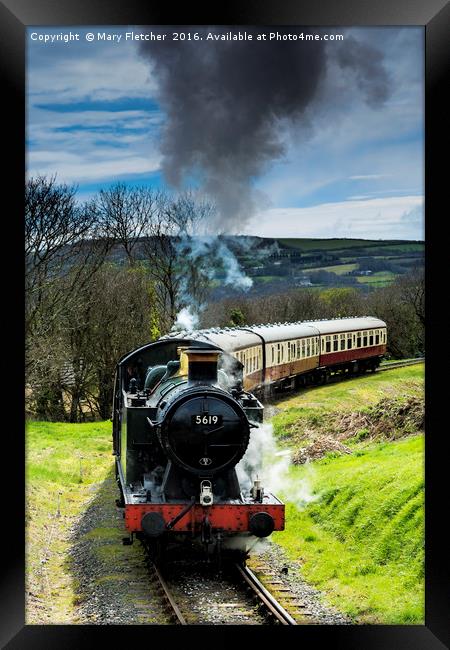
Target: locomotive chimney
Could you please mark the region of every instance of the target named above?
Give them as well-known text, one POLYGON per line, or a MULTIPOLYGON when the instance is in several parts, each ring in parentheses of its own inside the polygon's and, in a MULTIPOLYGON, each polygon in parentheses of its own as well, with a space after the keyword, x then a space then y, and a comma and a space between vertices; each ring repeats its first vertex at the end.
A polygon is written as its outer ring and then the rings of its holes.
POLYGON ((209 349, 190 348, 184 351, 188 358, 188 385, 197 384, 216 384, 218 379, 218 359, 221 352, 217 350, 209 349))

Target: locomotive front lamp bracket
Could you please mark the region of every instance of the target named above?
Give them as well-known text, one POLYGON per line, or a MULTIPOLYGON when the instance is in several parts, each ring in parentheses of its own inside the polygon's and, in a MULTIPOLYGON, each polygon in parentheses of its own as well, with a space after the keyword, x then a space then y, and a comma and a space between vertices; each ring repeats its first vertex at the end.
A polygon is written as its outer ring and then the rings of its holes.
POLYGON ((202 480, 200 486, 200 504, 203 506, 211 506, 213 503, 213 497, 212 486, 211 481, 207 480, 202 480))

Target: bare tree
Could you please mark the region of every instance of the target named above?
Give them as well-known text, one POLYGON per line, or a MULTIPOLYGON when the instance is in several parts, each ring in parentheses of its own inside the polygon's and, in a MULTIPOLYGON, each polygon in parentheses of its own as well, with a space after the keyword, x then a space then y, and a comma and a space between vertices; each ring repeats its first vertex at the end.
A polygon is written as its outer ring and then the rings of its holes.
POLYGON ((148 263, 149 272, 154 281, 154 291, 161 320, 160 331, 168 331, 174 322, 181 307, 190 301, 200 304, 204 299, 208 290, 208 280, 203 262, 196 251, 194 244, 196 237, 207 223, 213 207, 209 203, 197 201, 192 193, 188 192, 174 199, 163 193, 158 194, 156 208, 147 224, 146 237, 142 243, 145 258, 148 263))
POLYGON ((48 178, 41 176, 29 180, 26 185, 25 194, 25 279, 26 301, 26 331, 27 341, 41 329, 50 330, 54 319, 58 317, 59 310, 66 304, 72 294, 80 288, 103 262, 110 245, 108 239, 96 237, 96 216, 93 204, 77 205, 75 197, 77 188, 57 183, 55 177, 48 178), (71 279, 63 283, 60 282, 61 278, 71 279), (74 266, 79 270, 76 274, 72 272, 74 266))
POLYGON ((399 278, 390 285, 379 289, 367 295, 368 312, 382 319, 387 323, 388 333, 388 351, 395 358, 413 357, 424 352, 424 333, 423 322, 416 310, 415 300, 407 298, 409 289, 415 297, 417 293, 410 287, 410 283, 415 286, 415 281, 405 276, 399 278), (405 287, 409 288, 405 294, 405 287))
POLYGON ((70 399, 69 421, 79 421, 84 419, 86 410, 90 404, 90 410, 104 419, 110 418, 114 375, 117 361, 125 352, 147 342, 150 337, 150 325, 151 295, 148 277, 143 267, 122 268, 107 262, 90 280, 85 289, 83 298, 78 305, 72 304, 62 325, 63 334, 66 345, 66 357, 72 370, 72 381, 65 387, 70 399))
POLYGON ((404 303, 410 305, 413 309, 422 326, 425 327, 425 280, 423 268, 415 267, 411 272, 400 277, 398 281, 398 285, 401 291, 402 299, 404 303))
POLYGON ((109 246, 108 240, 97 236, 95 225, 96 216, 91 204, 78 205, 76 201, 76 188, 57 183, 55 177, 48 178, 39 176, 28 180, 25 190, 25 283, 26 361, 28 394, 35 404, 35 410, 40 417, 62 417, 64 411, 61 366, 65 358, 61 337, 61 322, 70 305, 74 300, 78 305, 83 288, 103 262, 109 246))
POLYGON ((118 183, 107 190, 101 190, 95 200, 95 206, 98 223, 104 234, 112 238, 113 242, 120 245, 125 252, 129 264, 134 266, 139 242, 148 230, 149 223, 152 221, 156 208, 158 193, 145 187, 130 187, 122 183, 118 183))

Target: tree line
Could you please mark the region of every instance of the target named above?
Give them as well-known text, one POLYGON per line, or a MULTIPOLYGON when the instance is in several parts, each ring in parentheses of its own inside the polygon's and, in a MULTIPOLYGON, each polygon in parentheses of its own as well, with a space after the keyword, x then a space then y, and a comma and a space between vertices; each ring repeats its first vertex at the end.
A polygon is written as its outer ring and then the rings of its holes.
POLYGON ((185 306, 202 305, 199 326, 224 326, 365 314, 377 315, 388 323, 390 353, 395 357, 412 356, 423 351, 424 297, 423 276, 419 270, 404 276, 388 287, 363 295, 355 289, 331 289, 320 292, 302 288, 261 298, 244 297, 208 305, 208 294, 211 275, 210 260, 201 257, 194 234, 205 230, 215 209, 213 205, 189 192, 175 195, 161 189, 128 186, 118 183, 80 204, 76 198, 76 187, 57 182, 56 177, 38 176, 27 181, 25 193, 25 242, 26 408, 31 416, 39 419, 77 422, 95 418, 108 419, 111 415, 114 374, 117 361, 125 353, 170 331, 180 310, 185 306))
POLYGON ((26 403, 28 412, 39 419, 82 421, 87 417, 110 418, 115 366, 119 357, 128 351, 169 331, 184 304, 201 302, 207 282, 185 245, 207 220, 214 207, 189 193, 174 196, 164 191, 140 187, 128 187, 120 183, 102 191, 82 205, 76 201, 76 187, 58 183, 55 177, 38 176, 27 181, 25 194, 26 366, 26 403))
POLYGON ((351 287, 342 287, 328 288, 320 291, 308 288, 297 288, 280 293, 254 298, 227 299, 218 304, 208 306, 203 314, 202 323, 203 327, 222 326, 236 326, 272 322, 292 322, 302 320, 329 319, 368 315, 377 317, 387 322, 388 332, 387 354, 393 358, 409 358, 423 355, 425 348, 424 334, 425 318, 425 286, 423 268, 417 267, 409 273, 398 277, 390 285, 367 292, 351 287))

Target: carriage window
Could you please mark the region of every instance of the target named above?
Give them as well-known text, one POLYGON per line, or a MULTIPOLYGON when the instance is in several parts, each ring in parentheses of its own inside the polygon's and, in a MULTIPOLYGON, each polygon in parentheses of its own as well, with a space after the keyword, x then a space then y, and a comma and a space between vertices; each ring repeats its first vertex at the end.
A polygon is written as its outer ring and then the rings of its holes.
POLYGON ((302 343, 302 358, 305 358, 306 354, 306 342, 303 338, 302 343))
POLYGON ((358 332, 357 335, 356 341, 356 345, 357 347, 361 347, 361 343, 362 339, 361 336, 361 332, 358 332))
POLYGON ((277 345, 277 364, 280 364, 281 360, 281 345, 279 342, 277 345))
POLYGON ((368 343, 368 339, 367 332, 364 332, 363 337, 363 347, 366 347, 368 343))
POLYGON ((308 338, 306 344, 306 353, 307 357, 310 357, 311 355, 311 340, 312 339, 308 338))
POLYGON ((300 340, 297 340, 296 344, 297 352, 297 359, 299 359, 301 354, 301 345, 300 340))
POLYGON ((345 334, 341 334, 340 337, 340 351, 345 350, 345 342, 346 336, 345 334))
POLYGON ((331 336, 326 336, 326 351, 327 353, 331 352, 331 336))
POLYGON ((374 338, 373 333, 374 335, 373 331, 369 331, 369 344, 371 347, 374 343, 374 338))
POLYGON ((352 349, 352 338, 351 334, 349 334, 347 340, 347 349, 352 349))
POLYGON ((375 344, 378 345, 380 340, 379 331, 380 330, 376 330, 375 333, 375 344))
POLYGON ((318 355, 319 353, 319 338, 316 338, 315 341, 315 354, 318 355))
POLYGON ((338 335, 333 335, 333 351, 338 351, 338 335))

